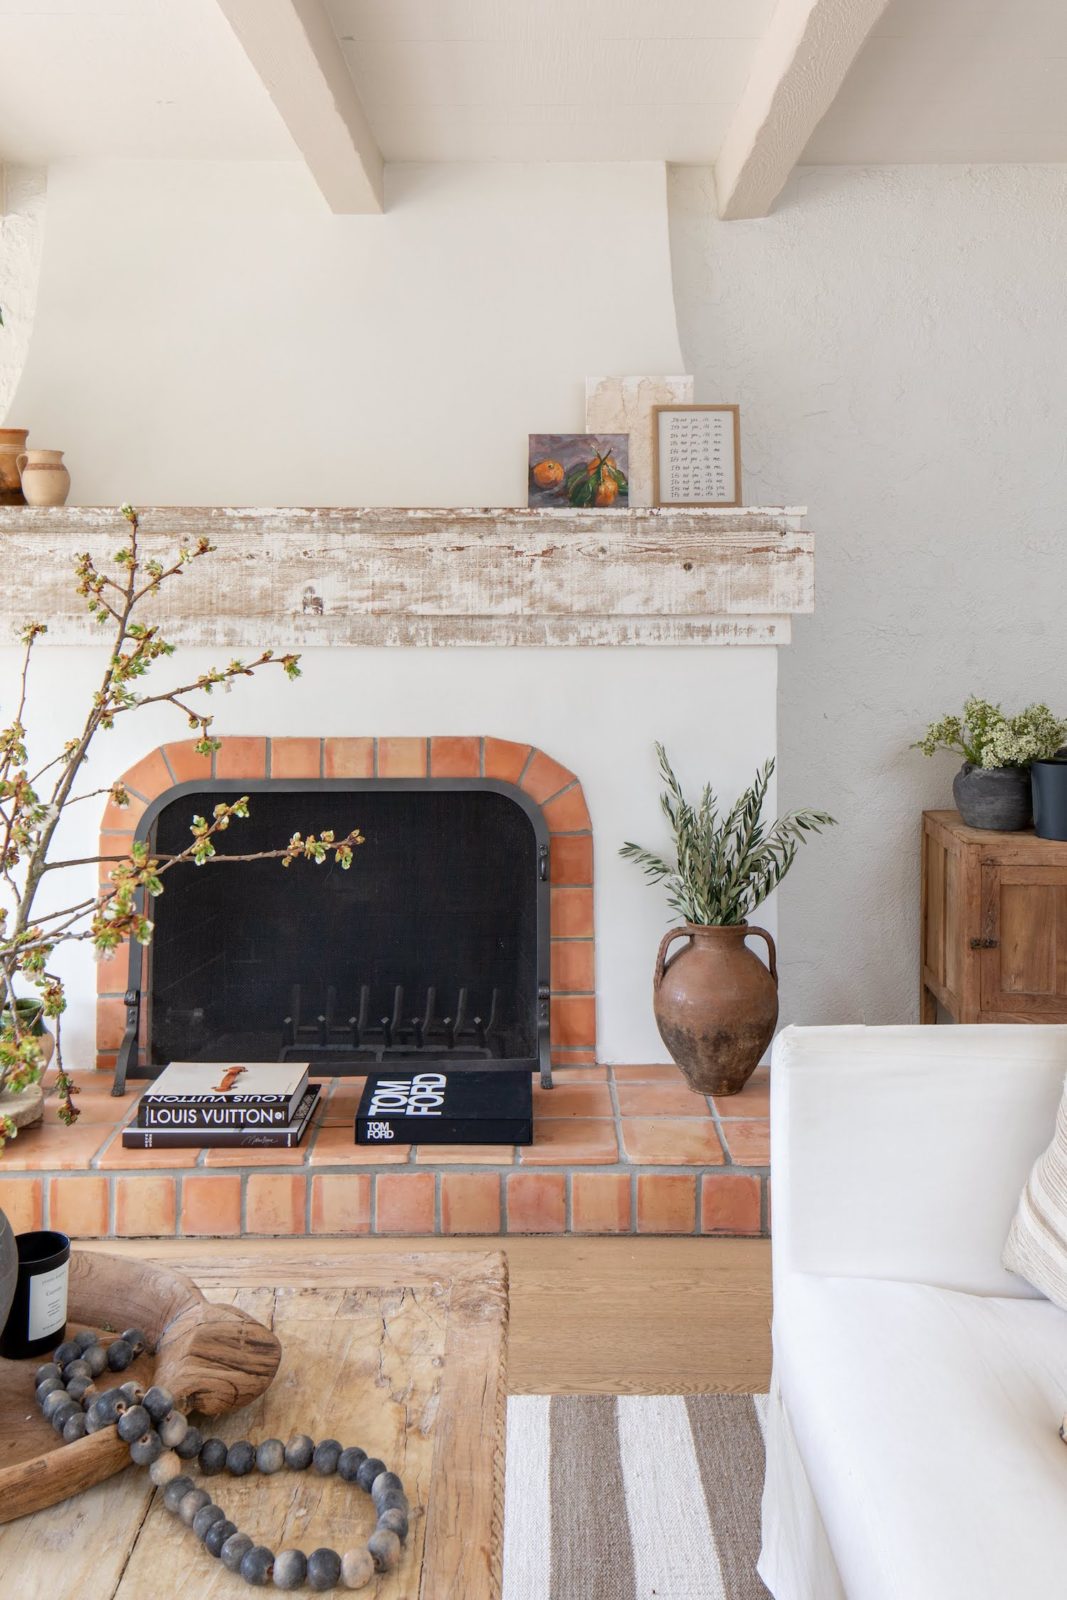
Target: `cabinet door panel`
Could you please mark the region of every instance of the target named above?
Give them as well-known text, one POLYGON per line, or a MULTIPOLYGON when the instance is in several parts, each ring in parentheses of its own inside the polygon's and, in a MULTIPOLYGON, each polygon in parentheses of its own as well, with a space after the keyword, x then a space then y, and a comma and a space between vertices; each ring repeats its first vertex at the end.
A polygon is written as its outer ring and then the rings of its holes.
POLYGON ((983 939, 991 942, 982 952, 982 1009, 1057 1015, 1067 1013, 1067 868, 1023 865, 1002 866, 988 862, 983 865, 983 939))

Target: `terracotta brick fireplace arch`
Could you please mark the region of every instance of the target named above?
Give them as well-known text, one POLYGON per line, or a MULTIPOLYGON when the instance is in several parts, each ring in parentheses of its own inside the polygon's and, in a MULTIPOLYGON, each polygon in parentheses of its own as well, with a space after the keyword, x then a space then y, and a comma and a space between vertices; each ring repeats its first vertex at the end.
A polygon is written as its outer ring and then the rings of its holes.
MULTIPOLYGON (((280 779, 389 779, 484 778, 514 786, 539 807, 550 835, 551 961, 551 1046, 554 1065, 589 1065, 596 1061, 596 1024, 593 883, 593 844, 590 819, 581 785, 575 774, 536 747, 491 737, 295 737, 233 736, 225 739, 214 758, 199 756, 192 740, 168 743, 150 752, 120 776, 131 803, 121 808, 109 801, 101 822, 100 854, 113 854, 132 845, 135 828, 150 804, 178 784, 225 779, 238 783, 280 779)), ((123 945, 111 960, 100 962, 97 978, 97 1067, 113 1071, 126 1022, 124 999, 129 959, 128 946, 123 945)))

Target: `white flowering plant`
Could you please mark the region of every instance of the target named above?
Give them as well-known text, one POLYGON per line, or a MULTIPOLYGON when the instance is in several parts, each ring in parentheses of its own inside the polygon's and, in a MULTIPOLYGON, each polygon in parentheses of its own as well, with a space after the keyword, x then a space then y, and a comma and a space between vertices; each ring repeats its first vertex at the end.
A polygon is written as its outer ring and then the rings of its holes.
MULTIPOLYGON (((57 860, 51 847, 67 807, 105 797, 121 809, 131 800, 121 783, 83 790, 81 772, 97 735, 111 731, 117 719, 146 706, 167 704, 183 715, 196 736, 195 750, 206 757, 221 748, 200 698, 276 666, 288 680, 299 677, 299 656, 264 650, 251 661, 236 660, 156 693, 146 691, 145 680, 152 667, 175 651, 155 623, 140 620, 160 589, 215 549, 203 536, 166 563, 143 554, 136 510, 122 506, 127 534, 109 569, 85 553, 75 560, 76 589, 110 645, 102 677, 90 694, 81 728, 50 761, 31 762, 25 716, 34 646, 48 628, 33 620, 19 630, 24 655, 9 722, 0 728, 0 1089, 18 1092, 39 1081, 47 1061, 40 1040, 43 1021, 54 1026, 59 1118, 68 1124, 77 1119, 76 1088, 63 1063, 61 1019, 66 1004, 62 982, 52 968, 52 956, 62 944, 89 942, 100 958, 111 959, 131 940, 148 945, 154 929, 145 908, 163 892, 165 877, 180 866, 202 867, 216 860, 237 861, 277 859, 284 868, 299 860, 318 865, 329 859, 347 870, 363 837, 357 829, 340 838, 331 830, 293 835, 277 848, 252 854, 216 856, 215 840, 250 814, 248 797, 215 805, 210 817, 192 816, 189 843, 177 853, 161 854, 140 840, 107 856, 57 860), (41 911, 36 897, 53 873, 100 864, 100 888, 54 910, 41 911), (37 992, 30 997, 16 993, 21 983, 37 992)), ((10 1119, 0 1114, 0 1146, 16 1132, 10 1119)))
POLYGON ((1014 715, 1006 715, 1000 705, 971 696, 965 703, 962 716, 948 715, 929 725, 924 736, 912 746, 930 757, 941 748, 961 754, 969 765, 986 769, 1029 766, 1033 761, 1051 758, 1067 741, 1067 722, 1056 717, 1046 704, 1035 702, 1014 715))

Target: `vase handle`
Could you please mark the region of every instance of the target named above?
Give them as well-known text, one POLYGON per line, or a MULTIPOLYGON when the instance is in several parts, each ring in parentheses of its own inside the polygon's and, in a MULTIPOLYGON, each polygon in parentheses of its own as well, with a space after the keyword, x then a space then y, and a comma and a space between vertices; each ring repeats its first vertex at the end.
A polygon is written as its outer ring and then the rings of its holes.
POLYGON ((778 978, 776 960, 776 950, 775 943, 770 933, 759 927, 751 926, 746 929, 746 938, 751 935, 756 935, 762 937, 767 942, 770 973, 773 981, 777 986, 778 978))
POLYGON ((666 956, 669 946, 674 939, 681 937, 692 938, 686 927, 669 929, 661 941, 657 955, 654 976, 654 991, 658 990, 666 971, 666 956))

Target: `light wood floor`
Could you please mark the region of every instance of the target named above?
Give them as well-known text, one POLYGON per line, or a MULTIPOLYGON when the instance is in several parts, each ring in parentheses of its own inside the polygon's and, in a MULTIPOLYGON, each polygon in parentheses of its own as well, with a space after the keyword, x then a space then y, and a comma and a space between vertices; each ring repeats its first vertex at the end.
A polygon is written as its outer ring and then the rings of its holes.
MULTIPOLYGON (((770 1243, 766 1240, 725 1240, 686 1238, 530 1238, 503 1239, 315 1239, 306 1246, 319 1260, 374 1252, 503 1249, 508 1258, 510 1277, 509 1387, 512 1393, 652 1393, 766 1390, 770 1371, 770 1243)), ((101 1242, 100 1249, 141 1254, 162 1260, 184 1254, 204 1258, 215 1252, 292 1254, 295 1240, 184 1241, 101 1242)))

